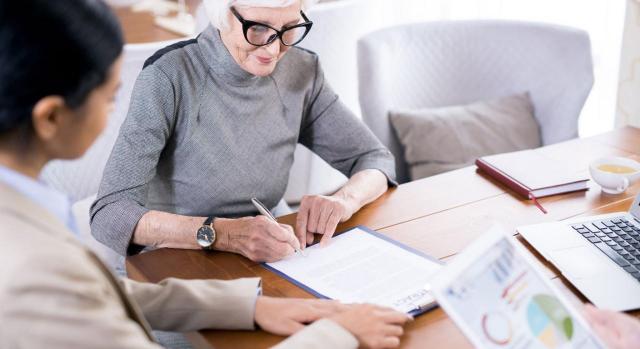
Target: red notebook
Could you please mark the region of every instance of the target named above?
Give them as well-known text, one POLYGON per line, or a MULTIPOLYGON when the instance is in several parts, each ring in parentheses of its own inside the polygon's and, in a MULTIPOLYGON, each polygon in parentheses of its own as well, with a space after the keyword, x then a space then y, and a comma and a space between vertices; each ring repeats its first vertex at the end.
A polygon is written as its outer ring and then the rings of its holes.
POLYGON ((488 156, 477 159, 475 163, 480 169, 495 179, 504 184, 523 197, 532 200, 546 213, 544 209, 537 203, 536 199, 543 197, 565 193, 587 190, 589 178, 584 172, 580 173, 575 169, 568 168, 561 163, 543 155, 539 151, 531 150, 525 150, 516 152, 488 156))

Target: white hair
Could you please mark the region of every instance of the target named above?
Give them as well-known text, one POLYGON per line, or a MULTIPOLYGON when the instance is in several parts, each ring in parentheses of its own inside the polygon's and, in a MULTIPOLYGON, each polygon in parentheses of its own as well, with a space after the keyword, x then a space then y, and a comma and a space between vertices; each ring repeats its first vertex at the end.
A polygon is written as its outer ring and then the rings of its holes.
POLYGON ((301 2, 301 8, 305 10, 309 9, 318 0, 204 0, 203 4, 210 22, 213 26, 221 30, 228 28, 228 16, 229 8, 233 6, 242 7, 272 7, 270 8, 287 7, 297 2, 301 2))

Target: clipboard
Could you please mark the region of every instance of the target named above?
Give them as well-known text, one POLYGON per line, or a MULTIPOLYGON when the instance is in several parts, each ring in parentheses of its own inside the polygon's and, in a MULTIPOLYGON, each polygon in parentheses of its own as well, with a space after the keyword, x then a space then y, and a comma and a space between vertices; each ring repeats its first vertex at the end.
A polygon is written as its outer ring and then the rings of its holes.
MULTIPOLYGON (((416 285, 422 280, 435 274, 442 268, 443 263, 432 257, 411 247, 405 245, 383 234, 372 230, 364 226, 360 225, 337 234, 333 239, 332 244, 322 249, 328 249, 334 244, 340 244, 349 232, 355 234, 360 232, 376 238, 377 240, 369 240, 381 248, 396 253, 404 258, 418 263, 427 262, 419 266, 400 265, 418 270, 433 269, 431 275, 421 275, 415 278, 416 285)), ((392 306, 415 317, 438 306, 432 296, 427 282, 423 282, 418 288, 410 288, 407 295, 401 294, 397 300, 398 307, 392 306), (407 310, 410 305, 411 309, 407 310)), ((262 263, 263 267, 319 298, 328 299, 337 299, 342 300, 331 292, 324 292, 318 289, 326 286, 315 287, 302 280, 305 277, 296 277, 299 273, 292 269, 286 260, 273 263, 262 263)), ((293 262, 302 264, 308 258, 322 258, 314 254, 319 252, 311 252, 309 257, 294 256, 289 259, 299 259, 293 262)), ((320 246, 306 248, 309 251, 319 250, 320 246)), ((318 284, 315 279, 308 283, 318 284)), ((375 284, 377 280, 367 280, 375 284)), ((380 263, 377 259, 373 262, 380 263)), ((294 265, 295 268, 301 265, 294 265)), ((378 303, 382 305, 391 305, 378 303)))

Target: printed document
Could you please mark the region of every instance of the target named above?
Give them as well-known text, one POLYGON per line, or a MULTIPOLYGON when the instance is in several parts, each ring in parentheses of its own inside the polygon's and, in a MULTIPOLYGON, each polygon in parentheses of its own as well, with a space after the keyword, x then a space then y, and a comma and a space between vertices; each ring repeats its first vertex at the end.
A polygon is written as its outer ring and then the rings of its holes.
POLYGON ((441 264, 432 258, 410 249, 380 234, 363 227, 357 227, 334 238, 325 248, 317 244, 306 249, 306 256, 296 254, 284 260, 273 263, 266 263, 267 267, 286 277, 317 296, 339 300, 346 303, 372 303, 390 307, 409 313, 431 305, 434 301, 426 286, 431 276, 441 269, 441 264))

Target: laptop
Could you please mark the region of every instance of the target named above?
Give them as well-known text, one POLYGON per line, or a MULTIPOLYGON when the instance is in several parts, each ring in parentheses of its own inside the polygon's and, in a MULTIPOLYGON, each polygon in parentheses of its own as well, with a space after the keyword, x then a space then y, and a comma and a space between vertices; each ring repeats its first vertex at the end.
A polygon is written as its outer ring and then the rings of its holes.
POLYGON ((543 257, 549 261, 591 302, 597 307, 621 311, 626 311, 640 308, 640 193, 635 199, 629 211, 577 218, 565 221, 531 225, 516 228, 522 237, 538 251, 543 257))
POLYGON ((491 349, 556 348, 605 349, 604 345, 590 327, 581 314, 581 304, 573 303, 554 287, 551 282, 537 266, 529 252, 509 234, 505 234, 499 227, 494 227, 459 254, 440 272, 431 278, 431 291, 440 305, 472 343, 474 347, 491 349))

